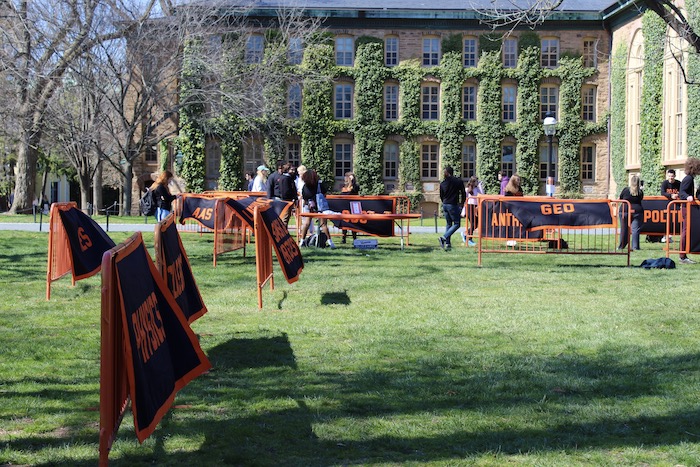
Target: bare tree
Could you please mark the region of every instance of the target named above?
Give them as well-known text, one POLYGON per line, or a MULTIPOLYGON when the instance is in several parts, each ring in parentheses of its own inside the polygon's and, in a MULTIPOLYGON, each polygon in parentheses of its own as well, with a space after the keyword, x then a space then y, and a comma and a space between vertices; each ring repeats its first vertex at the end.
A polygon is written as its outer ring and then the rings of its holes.
MULTIPOLYGON (((525 1, 509 0, 502 2, 496 2, 494 7, 490 9, 475 8, 482 16, 482 22, 489 24, 492 28, 512 32, 515 28, 526 26, 534 29, 562 6, 565 0, 531 0, 525 1)), ((700 32, 695 29, 681 8, 677 6, 675 0, 637 0, 636 5, 640 13, 646 8, 657 15, 688 45, 692 53, 700 54, 700 32)), ((700 77, 693 77, 688 75, 686 64, 685 55, 688 51, 684 46, 679 47, 671 41, 668 41, 670 53, 679 65, 687 84, 698 84, 700 77)))
POLYGON ((100 139, 101 99, 101 94, 94 92, 95 74, 94 63, 89 56, 75 62, 64 79, 64 85, 59 89, 49 105, 45 122, 44 136, 55 149, 53 150, 62 155, 76 171, 81 193, 80 206, 86 211, 90 198, 90 191, 96 173, 102 162, 96 153, 96 142, 100 139))
POLYGON ((44 129, 44 121, 49 105, 70 65, 93 48, 95 44, 108 39, 121 36, 134 20, 143 20, 149 16, 155 0, 145 5, 140 16, 133 16, 134 9, 118 0, 105 3, 95 0, 39 0, 30 2, 26 0, 5 0, 0 3, 0 76, 6 89, 1 95, 8 98, 2 105, 5 121, 11 120, 17 129, 17 173, 14 202, 10 212, 15 213, 30 209, 35 191, 37 163, 40 143, 44 129), (133 21, 129 24, 112 22, 111 18, 123 20, 128 17, 133 21))

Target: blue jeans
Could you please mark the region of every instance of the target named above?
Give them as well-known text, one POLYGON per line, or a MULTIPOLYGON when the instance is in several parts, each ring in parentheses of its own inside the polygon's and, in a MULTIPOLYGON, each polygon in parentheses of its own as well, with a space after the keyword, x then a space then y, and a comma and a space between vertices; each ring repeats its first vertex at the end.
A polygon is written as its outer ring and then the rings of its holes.
POLYGON ((443 210, 444 216, 446 220, 446 229, 443 238, 445 238, 447 245, 451 245, 450 237, 460 228, 461 216, 461 212, 462 206, 454 204, 443 204, 443 210))
POLYGON ((170 216, 170 211, 166 210, 162 208, 158 207, 156 210, 156 220, 159 222, 166 218, 169 214, 170 216))

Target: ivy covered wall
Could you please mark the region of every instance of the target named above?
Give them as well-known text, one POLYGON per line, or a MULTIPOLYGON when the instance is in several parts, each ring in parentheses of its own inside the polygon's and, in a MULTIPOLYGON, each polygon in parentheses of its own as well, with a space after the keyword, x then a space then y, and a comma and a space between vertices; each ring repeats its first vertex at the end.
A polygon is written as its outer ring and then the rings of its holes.
MULTIPOLYGON (((498 192, 497 174, 500 168, 502 145, 505 138, 512 138, 516 147, 516 169, 523 179, 523 189, 526 194, 537 194, 540 188, 539 145, 545 141, 540 116, 540 86, 544 78, 559 84, 557 143, 558 147, 560 192, 580 195, 580 147, 583 137, 594 134, 604 134, 607 130, 607 115, 598 116, 598 122, 586 123, 581 119, 581 86, 597 70, 583 67, 581 57, 562 57, 556 69, 545 69, 540 66, 540 50, 537 34, 523 34, 517 68, 503 68, 498 38, 488 37, 488 48, 480 41, 483 49, 477 67, 464 68, 460 51, 444 50, 439 67, 422 67, 418 60, 406 60, 395 67, 385 68, 383 42, 370 38, 358 39, 354 67, 336 67, 333 46, 326 43, 308 46, 301 66, 316 76, 325 75, 327 80, 312 79, 304 82, 301 120, 287 122, 287 133, 301 138, 302 163, 317 170, 326 184, 331 187, 335 178, 333 148, 334 138, 349 138, 354 143, 354 167, 363 194, 384 193, 383 164, 384 143, 389 136, 399 140, 399 156, 398 193, 407 189, 414 200, 421 198, 420 145, 422 141, 437 141, 440 145, 441 167, 452 165, 460 176, 462 169, 462 146, 466 137, 475 141, 477 150, 476 171, 489 193, 498 192), (334 81, 350 81, 354 86, 354 110, 352 119, 338 121, 334 117, 334 81), (440 83, 440 120, 429 121, 421 119, 421 85, 428 80, 440 83), (517 84, 517 119, 512 123, 502 122, 501 89, 505 79, 517 84), (384 84, 389 80, 399 83, 400 118, 396 121, 385 121, 383 103, 384 84), (467 79, 478 84, 477 119, 468 121, 462 118, 462 88, 467 79)), ((222 140, 222 162, 220 186, 240 188, 243 164, 240 138, 244 137, 243 123, 223 118, 215 130, 222 140)), ((181 115, 180 150, 186 155, 183 170, 189 188, 203 189, 204 175, 195 171, 191 165, 200 158, 203 167, 204 130, 194 124, 197 108, 185 108, 181 115)), ((196 71, 186 68, 183 77, 183 92, 196 86, 196 71)), ((266 154, 269 164, 279 155, 271 141, 266 141, 266 154)))

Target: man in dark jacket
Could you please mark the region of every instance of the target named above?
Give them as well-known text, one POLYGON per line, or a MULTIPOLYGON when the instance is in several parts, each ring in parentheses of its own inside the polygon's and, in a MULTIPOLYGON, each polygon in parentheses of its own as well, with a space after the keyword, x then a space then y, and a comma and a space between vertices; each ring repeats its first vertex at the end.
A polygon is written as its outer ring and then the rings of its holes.
POLYGON ((280 193, 279 180, 283 173, 284 161, 279 160, 281 161, 277 161, 276 172, 272 173, 268 178, 267 183, 267 197, 270 199, 281 198, 280 193))
POLYGON ((296 177, 296 169, 294 165, 289 162, 282 167, 282 174, 279 178, 280 199, 294 203, 286 212, 282 219, 286 226, 288 225, 293 209, 298 197, 295 181, 296 177))
POLYGON ((455 170, 450 166, 446 166, 443 173, 444 179, 440 186, 440 197, 442 202, 444 215, 446 222, 446 229, 444 234, 439 239, 440 246, 446 250, 451 248, 451 237, 460 227, 461 211, 466 199, 466 193, 463 181, 453 176, 455 170))

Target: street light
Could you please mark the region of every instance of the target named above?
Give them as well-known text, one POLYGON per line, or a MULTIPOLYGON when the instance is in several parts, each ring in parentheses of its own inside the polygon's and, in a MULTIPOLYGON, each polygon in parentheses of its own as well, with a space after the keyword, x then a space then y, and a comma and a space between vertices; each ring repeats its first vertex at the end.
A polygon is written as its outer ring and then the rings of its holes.
POLYGON ((552 112, 547 112, 543 122, 544 132, 547 137, 549 147, 546 184, 546 192, 547 196, 553 197, 555 190, 555 175, 553 169, 553 137, 556 132, 556 128, 557 120, 552 112))

